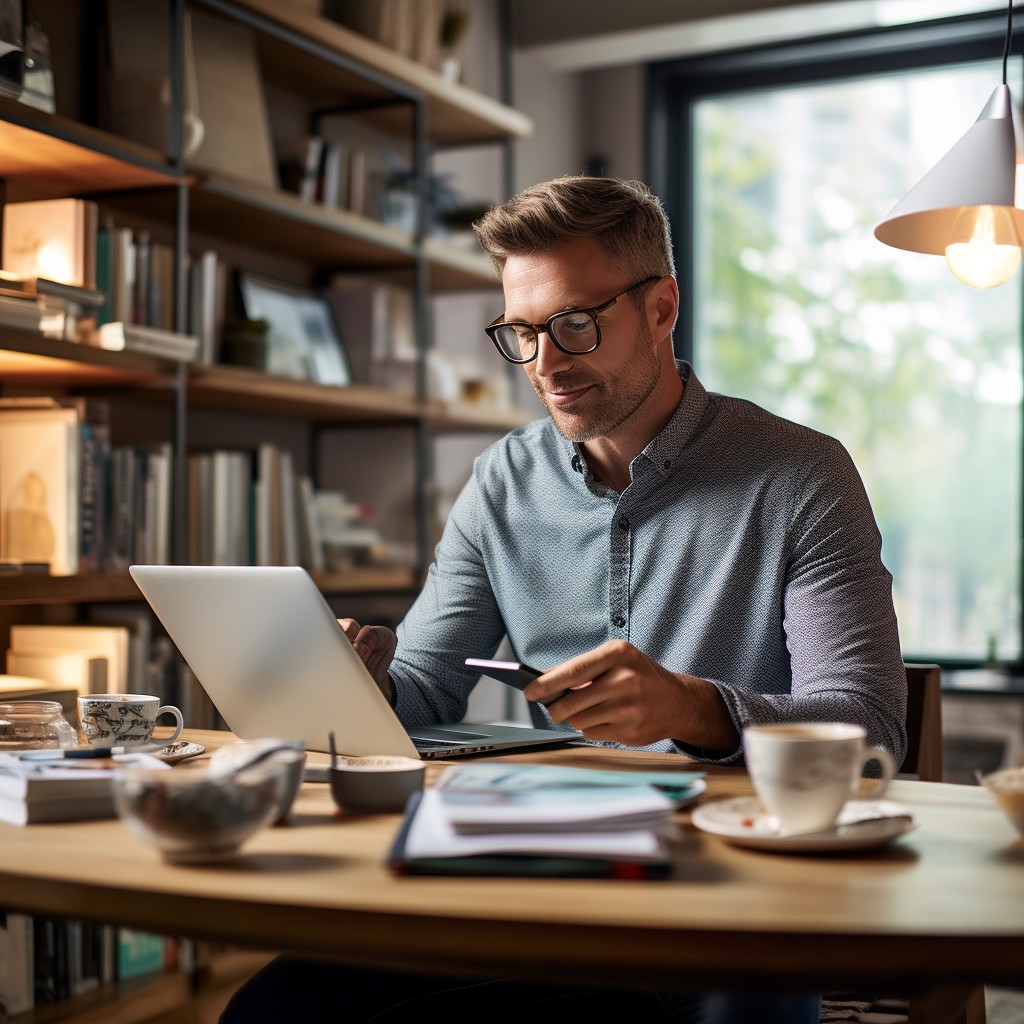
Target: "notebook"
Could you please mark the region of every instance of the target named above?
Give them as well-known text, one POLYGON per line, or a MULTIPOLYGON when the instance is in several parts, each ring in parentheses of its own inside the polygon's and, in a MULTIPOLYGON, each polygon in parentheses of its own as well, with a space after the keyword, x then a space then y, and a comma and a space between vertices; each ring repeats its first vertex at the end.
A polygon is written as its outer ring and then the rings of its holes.
POLYGON ((407 732, 339 627, 335 616, 308 573, 299 567, 133 565, 128 571, 231 731, 243 739, 274 737, 305 741, 308 750, 329 751, 328 732, 334 732, 337 751, 353 755, 390 754, 431 759, 578 741, 579 733, 513 726, 465 724, 416 727, 407 732))

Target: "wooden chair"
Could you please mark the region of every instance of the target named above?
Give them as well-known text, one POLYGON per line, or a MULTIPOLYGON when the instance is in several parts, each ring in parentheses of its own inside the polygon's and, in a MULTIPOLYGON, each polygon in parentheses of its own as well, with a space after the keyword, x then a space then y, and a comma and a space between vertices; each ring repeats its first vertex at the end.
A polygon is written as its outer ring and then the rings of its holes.
MULTIPOLYGON (((941 782, 943 777, 941 697, 941 676, 939 666, 932 664, 911 664, 906 664, 907 694, 906 729, 908 742, 906 754, 899 773, 901 777, 915 778, 927 782, 941 782)), ((983 986, 951 985, 938 987, 898 1001, 906 1003, 908 1024, 986 1024, 986 1014, 983 986)), ((849 994, 845 993, 835 1000, 836 993, 826 993, 826 1002, 841 1003, 849 1000, 849 994)), ((836 1020, 833 1015, 822 1019, 836 1020)))
POLYGON ((939 782, 943 780, 942 731, 940 669, 936 664, 905 664, 907 682, 907 709, 906 714, 907 752, 900 770, 901 775, 914 776, 922 781, 939 782))

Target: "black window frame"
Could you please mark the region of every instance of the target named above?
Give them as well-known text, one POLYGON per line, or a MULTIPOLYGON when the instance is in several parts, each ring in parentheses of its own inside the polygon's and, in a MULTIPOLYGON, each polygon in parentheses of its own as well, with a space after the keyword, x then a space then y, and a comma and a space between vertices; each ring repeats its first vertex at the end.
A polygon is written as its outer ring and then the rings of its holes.
MULTIPOLYGON (((1007 26, 1006 9, 897 26, 852 31, 651 63, 647 68, 646 141, 645 163, 648 183, 662 199, 672 227, 673 245, 681 302, 674 338, 676 357, 692 360, 694 345, 692 283, 694 279, 693 158, 693 108, 698 100, 735 92, 846 79, 905 70, 922 70, 976 61, 992 60, 992 89, 1001 82, 1001 61, 1007 26)), ((1021 653, 1015 661, 1000 661, 999 666, 1015 674, 1024 674, 1024 574, 1021 570, 1019 637, 1021 653)), ((984 659, 927 658, 950 670, 983 667, 984 659)), ((1024 52, 1024 19, 1018 18, 1013 28, 1010 57, 1019 60, 1024 52)), ((1024 500, 1018 530, 1024 560, 1024 500)), ((1024 270, 1014 280, 1024 302, 1024 270)), ((1024 446, 1022 442, 1020 478, 1024 483, 1024 446)), ((1022 348, 1024 344, 1024 316, 1022 312, 1022 348)))

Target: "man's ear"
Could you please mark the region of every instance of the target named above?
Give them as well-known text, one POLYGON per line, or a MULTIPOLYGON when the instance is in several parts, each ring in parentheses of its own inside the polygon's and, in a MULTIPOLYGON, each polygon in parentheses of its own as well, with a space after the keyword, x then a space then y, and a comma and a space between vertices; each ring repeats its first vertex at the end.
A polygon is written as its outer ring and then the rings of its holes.
POLYGON ((656 338, 661 338, 671 333, 674 328, 679 308, 679 295, 677 282, 673 276, 666 276, 652 284, 648 299, 648 310, 653 306, 654 319, 651 324, 652 332, 656 338))

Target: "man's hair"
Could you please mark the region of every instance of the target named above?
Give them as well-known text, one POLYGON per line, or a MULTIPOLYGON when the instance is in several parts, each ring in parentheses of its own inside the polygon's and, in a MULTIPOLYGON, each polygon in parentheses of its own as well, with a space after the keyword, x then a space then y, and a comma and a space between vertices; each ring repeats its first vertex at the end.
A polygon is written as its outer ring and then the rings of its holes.
POLYGON ((669 223, 661 202, 643 182, 601 177, 566 176, 529 187, 504 203, 493 208, 473 225, 483 247, 500 275, 509 256, 539 253, 577 238, 592 236, 599 242, 613 263, 620 267, 632 282, 651 276, 673 275, 674 270, 669 223))

